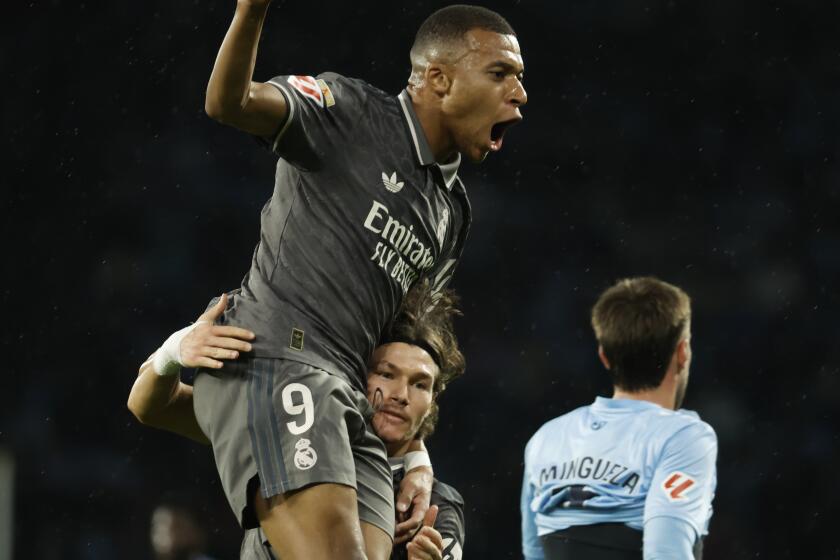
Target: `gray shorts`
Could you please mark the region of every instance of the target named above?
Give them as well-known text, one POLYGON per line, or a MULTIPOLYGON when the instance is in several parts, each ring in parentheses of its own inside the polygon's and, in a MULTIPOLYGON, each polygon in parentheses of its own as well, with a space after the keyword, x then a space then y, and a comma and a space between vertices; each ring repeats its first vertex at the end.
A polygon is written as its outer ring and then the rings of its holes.
POLYGON ((366 397, 342 378, 310 365, 282 359, 251 358, 227 363, 222 370, 200 370, 194 381, 194 408, 199 425, 211 442, 223 489, 241 526, 246 529, 259 526, 250 502, 257 483, 266 498, 320 483, 338 483, 356 488, 360 520, 374 525, 393 536, 395 515, 391 472, 384 446, 369 424, 374 413, 366 397))

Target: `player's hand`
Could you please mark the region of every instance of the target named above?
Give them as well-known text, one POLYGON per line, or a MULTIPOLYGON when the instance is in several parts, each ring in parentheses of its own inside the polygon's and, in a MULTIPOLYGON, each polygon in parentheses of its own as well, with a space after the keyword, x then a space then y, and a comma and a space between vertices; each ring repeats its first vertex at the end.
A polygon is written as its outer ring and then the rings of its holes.
POLYGON ((413 534, 421 527, 424 517, 429 509, 433 479, 433 470, 428 467, 419 467, 407 472, 401 483, 396 503, 398 523, 395 530, 395 544, 399 544, 410 540, 413 534))
POLYGON ((272 0, 237 0, 237 4, 247 6, 247 7, 266 8, 268 7, 272 0))
POLYGON ((431 506, 424 517, 422 528, 407 545, 408 560, 442 560, 443 546, 443 540, 441 535, 433 526, 438 513, 438 506, 431 506))
POLYGON ((241 352, 250 352, 252 347, 250 343, 255 337, 255 333, 239 327, 215 325, 215 321, 221 317, 227 305, 227 294, 223 294, 217 303, 198 318, 197 323, 202 322, 188 333, 181 342, 180 349, 181 365, 187 367, 202 367, 220 369, 223 365, 222 360, 237 359, 241 352))

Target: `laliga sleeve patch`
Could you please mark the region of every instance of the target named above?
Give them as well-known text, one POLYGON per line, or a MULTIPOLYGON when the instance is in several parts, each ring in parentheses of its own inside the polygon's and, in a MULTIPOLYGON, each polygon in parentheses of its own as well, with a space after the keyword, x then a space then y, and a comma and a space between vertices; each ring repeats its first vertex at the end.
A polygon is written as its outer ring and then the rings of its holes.
POLYGON ((689 489, 695 485, 695 480, 682 472, 675 471, 667 476, 663 482, 662 487, 665 492, 668 499, 673 502, 684 500, 688 498, 689 489))
MULTIPOLYGON (((319 83, 324 81, 318 80, 310 76, 289 76, 287 80, 290 85, 302 95, 312 100, 320 107, 324 108, 324 91, 319 83)), ((330 92, 329 96, 333 105, 332 95, 330 92)), ((328 92, 329 90, 324 82, 324 87, 328 92)))
POLYGON ((319 79, 317 82, 319 86, 321 91, 327 108, 335 105, 335 100, 333 95, 327 83, 323 79, 319 79))

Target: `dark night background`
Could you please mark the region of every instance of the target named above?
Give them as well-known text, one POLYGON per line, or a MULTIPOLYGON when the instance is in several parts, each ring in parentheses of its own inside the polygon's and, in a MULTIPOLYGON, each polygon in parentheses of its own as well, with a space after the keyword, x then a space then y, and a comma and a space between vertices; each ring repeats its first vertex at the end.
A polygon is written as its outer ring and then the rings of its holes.
MULTIPOLYGON (((840 464, 836 409, 840 398, 838 288, 840 273, 840 8, 834 2, 532 1, 486 4, 507 16, 521 38, 529 97, 524 123, 507 135, 504 150, 481 165, 461 168, 476 214, 472 237, 455 280, 466 315, 457 325, 468 361, 468 373, 443 396, 441 424, 430 445, 438 476, 459 489, 467 501, 467 559, 520 557, 518 498, 523 444, 540 423, 610 392, 587 319, 598 293, 619 277, 651 273, 685 288, 693 298, 694 362, 686 407, 696 409, 719 433, 718 488, 706 559, 840 559, 835 527, 840 500, 836 472, 840 464)), ((2 113, 2 362, 0 381, 0 445, 16 457, 15 559, 149 559, 149 512, 162 499, 191 502, 209 533, 209 554, 222 559, 237 557, 239 532, 218 484, 210 450, 138 424, 124 406, 138 366, 171 332, 195 319, 210 298, 239 284, 257 240, 260 207, 271 194, 274 158, 241 133, 214 123, 203 113, 204 91, 215 54, 233 14, 234 2, 53 2, 10 3, 2 25, 3 108, 2 113)), ((441 3, 274 2, 266 27, 254 79, 337 70, 397 94, 408 75, 408 50, 419 23, 441 3)))

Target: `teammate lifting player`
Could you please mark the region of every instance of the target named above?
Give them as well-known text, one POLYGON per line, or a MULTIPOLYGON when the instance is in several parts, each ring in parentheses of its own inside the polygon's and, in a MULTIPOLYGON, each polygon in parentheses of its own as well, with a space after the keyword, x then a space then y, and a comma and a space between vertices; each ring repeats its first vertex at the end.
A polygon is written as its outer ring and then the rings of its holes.
MULTIPOLYGON (((456 311, 454 298, 449 290, 443 291, 435 305, 431 305, 431 292, 426 282, 412 288, 404 301, 398 316, 370 360, 367 387, 368 400, 380 402, 371 425, 385 444, 396 487, 406 470, 413 442, 431 435, 437 421, 437 398, 450 382, 463 373, 464 361, 458 347, 451 320, 456 311)), ((225 308, 224 296, 197 320, 198 327, 181 340, 179 364, 172 366, 167 376, 156 370, 153 356, 142 365, 129 397, 129 409, 145 424, 177 433, 205 444, 210 443, 198 427, 192 407, 192 387, 179 381, 180 366, 192 367, 217 361, 210 357, 226 346, 251 339, 251 331, 213 325, 225 308)), ((432 488, 432 506, 422 528, 407 545, 395 546, 390 560, 461 559, 464 541, 463 500, 454 489, 436 480, 432 488)), ((247 531, 243 540, 241 559, 246 560, 270 560, 275 557, 261 530, 256 528, 247 531)))

